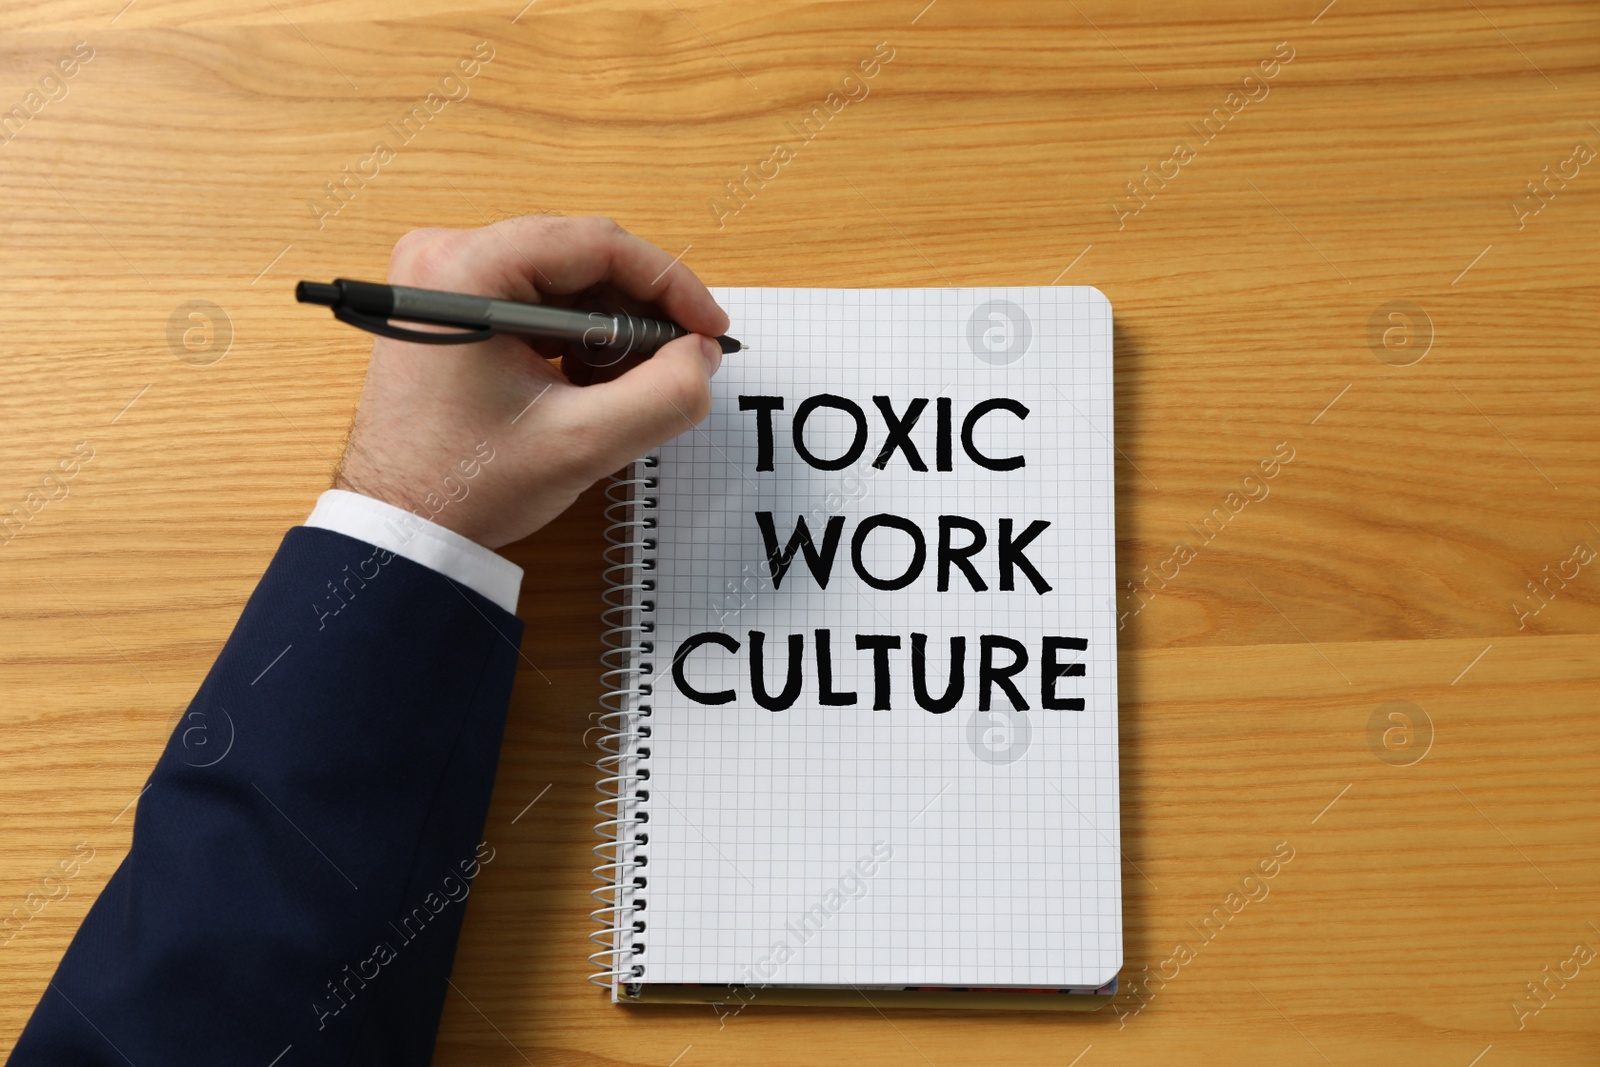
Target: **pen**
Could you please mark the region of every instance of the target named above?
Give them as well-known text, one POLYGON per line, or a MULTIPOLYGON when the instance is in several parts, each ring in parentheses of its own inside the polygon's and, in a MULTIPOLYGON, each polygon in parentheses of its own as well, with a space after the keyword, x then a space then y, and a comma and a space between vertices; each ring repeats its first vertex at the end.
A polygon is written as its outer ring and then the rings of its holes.
MULTIPOLYGON (((618 312, 585 311, 418 288, 337 279, 331 284, 301 281, 296 286, 296 301, 330 307, 336 318, 374 334, 424 344, 454 344, 481 341, 499 333, 575 343, 590 349, 622 354, 651 353, 672 340, 690 332, 675 323, 618 312), (389 324, 391 318, 432 325, 460 327, 455 333, 434 333, 411 330, 389 324)), ((745 346, 729 336, 715 338, 724 354, 739 352, 745 346)))

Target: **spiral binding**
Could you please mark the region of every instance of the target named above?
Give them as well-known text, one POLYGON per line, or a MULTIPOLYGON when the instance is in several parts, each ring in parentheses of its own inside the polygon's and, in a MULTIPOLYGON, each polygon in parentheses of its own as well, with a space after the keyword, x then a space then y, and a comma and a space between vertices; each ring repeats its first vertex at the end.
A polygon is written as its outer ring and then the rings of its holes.
POLYGON ((651 454, 639 460, 607 486, 605 570, 603 662, 599 747, 604 754, 596 762, 602 776, 596 787, 605 797, 594 806, 601 819, 594 829, 604 840, 592 850, 602 862, 592 871, 603 884, 590 892, 601 905, 590 916, 602 927, 589 937, 603 948, 588 957, 600 969, 589 977, 594 984, 634 996, 645 973, 645 900, 649 811, 648 769, 651 707, 654 642, 654 593, 656 498, 658 457, 651 454))

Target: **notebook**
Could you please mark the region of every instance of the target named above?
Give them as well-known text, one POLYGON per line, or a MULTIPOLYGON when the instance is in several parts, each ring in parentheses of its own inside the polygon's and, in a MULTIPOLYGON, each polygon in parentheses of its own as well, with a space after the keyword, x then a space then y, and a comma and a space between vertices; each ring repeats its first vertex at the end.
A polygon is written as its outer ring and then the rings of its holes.
POLYGON ((1093 287, 973 289, 715 289, 747 350, 724 358, 707 420, 635 463, 609 486, 602 779, 596 980, 620 1002, 885 1003, 884 994, 989 990, 976 1004, 1078 1007, 1106 1000, 1122 961, 1116 657, 1111 305, 1093 287))

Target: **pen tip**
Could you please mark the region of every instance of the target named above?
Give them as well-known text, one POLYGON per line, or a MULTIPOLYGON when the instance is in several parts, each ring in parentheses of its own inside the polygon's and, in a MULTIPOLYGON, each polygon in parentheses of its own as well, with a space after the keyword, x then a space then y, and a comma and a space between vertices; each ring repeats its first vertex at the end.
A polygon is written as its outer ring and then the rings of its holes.
POLYGON ((716 339, 724 355, 738 352, 743 350, 747 347, 736 339, 727 336, 723 336, 716 339))

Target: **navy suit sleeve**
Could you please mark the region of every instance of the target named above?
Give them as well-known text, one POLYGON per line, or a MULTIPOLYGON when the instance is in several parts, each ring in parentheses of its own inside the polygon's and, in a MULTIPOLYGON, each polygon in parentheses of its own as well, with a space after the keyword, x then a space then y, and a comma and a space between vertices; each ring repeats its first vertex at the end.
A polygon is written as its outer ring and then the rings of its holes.
POLYGON ((494 842, 482 838, 522 629, 515 616, 436 572, 330 530, 292 528, 156 766, 137 805, 131 850, 88 913, 13 1052, 12 1064, 182 1064, 425 1064, 430 1060, 455 946, 474 875, 494 858, 494 842))

